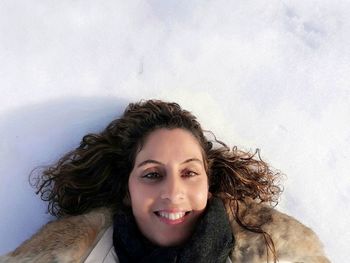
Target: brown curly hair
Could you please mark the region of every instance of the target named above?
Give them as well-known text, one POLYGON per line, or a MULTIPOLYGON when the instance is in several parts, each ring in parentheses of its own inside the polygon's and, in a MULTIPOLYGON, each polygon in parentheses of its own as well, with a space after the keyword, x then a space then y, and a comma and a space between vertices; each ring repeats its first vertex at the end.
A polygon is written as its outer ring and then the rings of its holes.
MULTIPOLYGON (((48 201, 48 211, 53 215, 59 217, 80 214, 97 207, 107 206, 116 211, 124 208, 123 201, 128 192, 128 177, 133 168, 136 155, 141 149, 145 139, 154 129, 165 128, 169 129, 178 128, 185 129, 192 133, 201 145, 205 166, 209 179, 209 192, 236 204, 231 207, 239 208, 238 204, 249 198, 276 205, 281 189, 277 184, 280 174, 271 169, 269 165, 261 159, 258 150, 253 153, 244 152, 235 147, 231 149, 212 134, 214 139, 208 140, 195 116, 183 109, 176 103, 170 103, 158 100, 149 100, 129 104, 121 117, 113 121, 101 133, 88 134, 83 137, 79 147, 63 156, 55 165, 44 168, 36 179, 34 184, 37 188, 42 200, 48 201)), ((236 221, 243 227, 251 231, 265 234, 259 226, 247 226, 240 220, 238 211, 233 211, 236 221)), ((268 236, 267 244, 274 253, 273 243, 268 236)))

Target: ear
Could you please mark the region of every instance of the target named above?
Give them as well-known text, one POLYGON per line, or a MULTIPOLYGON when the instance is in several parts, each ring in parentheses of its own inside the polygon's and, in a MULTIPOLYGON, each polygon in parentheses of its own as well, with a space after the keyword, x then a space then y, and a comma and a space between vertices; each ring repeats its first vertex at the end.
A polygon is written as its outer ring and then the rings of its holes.
POLYGON ((210 192, 208 192, 208 198, 209 200, 212 196, 212 193, 210 192))
POLYGON ((131 205, 131 200, 130 196, 129 191, 127 191, 123 199, 123 204, 126 206, 130 207, 131 205))

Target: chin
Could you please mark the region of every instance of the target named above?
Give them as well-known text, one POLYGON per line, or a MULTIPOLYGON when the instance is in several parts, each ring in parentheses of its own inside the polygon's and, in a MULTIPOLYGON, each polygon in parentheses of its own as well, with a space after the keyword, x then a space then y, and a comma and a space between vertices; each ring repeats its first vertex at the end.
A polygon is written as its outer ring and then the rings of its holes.
POLYGON ((169 239, 169 236, 163 238, 161 238, 155 241, 154 243, 159 246, 164 247, 172 247, 179 246, 185 243, 188 238, 181 238, 173 239, 169 239))

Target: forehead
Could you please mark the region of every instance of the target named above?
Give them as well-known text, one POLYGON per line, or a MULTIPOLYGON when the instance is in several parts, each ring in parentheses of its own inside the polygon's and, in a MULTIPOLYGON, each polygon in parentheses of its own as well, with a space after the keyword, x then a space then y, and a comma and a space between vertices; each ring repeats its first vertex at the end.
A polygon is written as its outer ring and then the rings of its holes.
POLYGON ((147 157, 158 156, 158 157, 175 155, 174 158, 182 158, 186 157, 193 158, 193 157, 202 158, 202 149, 198 141, 191 132, 183 129, 178 128, 174 129, 168 129, 162 128, 156 130, 152 132, 146 137, 142 147, 136 157, 138 159, 143 157, 147 157))

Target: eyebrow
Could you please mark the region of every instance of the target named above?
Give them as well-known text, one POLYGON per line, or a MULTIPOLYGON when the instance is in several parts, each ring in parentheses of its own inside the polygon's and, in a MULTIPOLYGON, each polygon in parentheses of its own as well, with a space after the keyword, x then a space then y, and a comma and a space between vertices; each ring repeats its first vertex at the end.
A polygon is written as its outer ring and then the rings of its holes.
MULTIPOLYGON (((160 162, 155 160, 149 159, 150 160, 146 160, 137 165, 137 169, 138 168, 147 164, 153 163, 154 164, 164 165, 164 164, 160 162)), ((199 159, 195 158, 192 158, 188 159, 181 163, 182 164, 188 163, 193 161, 198 162, 201 164, 202 164, 202 161, 199 159)))

